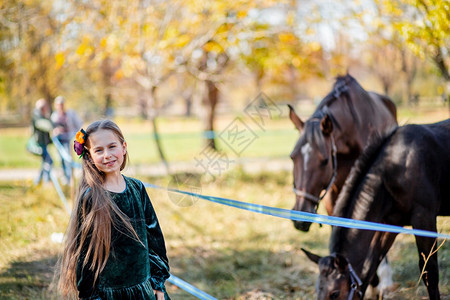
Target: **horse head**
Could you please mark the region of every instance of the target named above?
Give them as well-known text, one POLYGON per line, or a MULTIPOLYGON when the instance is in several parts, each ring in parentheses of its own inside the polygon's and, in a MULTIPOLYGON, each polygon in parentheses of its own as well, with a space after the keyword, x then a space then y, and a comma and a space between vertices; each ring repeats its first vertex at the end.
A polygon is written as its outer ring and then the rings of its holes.
MULTIPOLYGON (((311 118, 304 122, 298 117, 293 108, 289 104, 290 114, 290 118, 301 134, 290 156, 294 165, 293 178, 294 176, 294 191, 296 195, 296 201, 293 210, 316 213, 319 202, 325 194, 321 197, 320 195, 323 190, 328 191, 333 183, 335 178, 337 165, 336 160, 336 148, 332 134, 333 130, 333 124, 329 115, 326 107, 316 112, 311 118)), ((308 231, 311 224, 310 222, 293 221, 296 229, 303 231, 308 231)))
POLYGON ((317 300, 347 300, 362 299, 362 292, 360 291, 361 281, 346 258, 339 254, 323 257, 314 254, 302 248, 302 250, 310 260, 319 265, 319 277, 316 284, 317 300))

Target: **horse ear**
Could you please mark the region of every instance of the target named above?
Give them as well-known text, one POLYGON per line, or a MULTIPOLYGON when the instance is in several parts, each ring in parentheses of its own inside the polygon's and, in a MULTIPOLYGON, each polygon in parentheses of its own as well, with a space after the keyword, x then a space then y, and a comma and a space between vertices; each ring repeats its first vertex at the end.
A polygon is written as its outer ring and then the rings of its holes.
POLYGON ((310 252, 303 248, 300 249, 306 254, 306 255, 309 259, 317 264, 318 264, 319 260, 323 257, 314 254, 310 252))
POLYGON ((337 254, 336 255, 334 262, 335 266, 341 273, 345 271, 347 269, 348 265, 348 261, 343 255, 337 254))
POLYGON ((321 123, 321 131, 322 131, 324 135, 330 135, 333 129, 333 125, 331 119, 328 115, 326 115, 322 118, 321 123))
POLYGON ((291 120, 294 124, 296 128, 300 131, 303 130, 304 124, 304 123, 295 112, 294 108, 289 104, 288 103, 289 111, 289 116, 291 120))

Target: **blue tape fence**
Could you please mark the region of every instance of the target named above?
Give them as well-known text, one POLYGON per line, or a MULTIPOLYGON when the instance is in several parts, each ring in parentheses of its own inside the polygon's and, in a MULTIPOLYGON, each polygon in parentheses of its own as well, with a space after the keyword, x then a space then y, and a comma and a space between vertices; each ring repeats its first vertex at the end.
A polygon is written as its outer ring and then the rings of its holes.
POLYGON ((199 289, 186 282, 175 276, 171 274, 171 275, 168 280, 171 283, 181 288, 199 299, 204 300, 213 300, 217 299, 213 297, 199 289))
MULTIPOLYGON (((172 188, 166 188, 156 185, 148 183, 143 184, 148 188, 160 189, 191 196, 212 202, 244 210, 291 220, 302 221, 351 228, 390 232, 394 233, 407 234, 436 238, 450 239, 450 235, 422 230, 416 229, 410 229, 402 227, 390 225, 338 217, 328 216, 310 213, 279 208, 250 203, 224 198, 204 195, 172 188)), ((168 281, 201 300, 215 300, 215 298, 192 285, 171 274, 168 281)), ((55 146, 65 160, 70 161, 73 167, 77 168, 81 167, 80 164, 73 162, 71 157, 56 138, 55 146)), ((60 188, 57 180, 52 180, 59 195, 60 193, 60 188)), ((63 201, 67 210, 68 206, 64 196, 62 196, 63 201)))
POLYGON ((150 188, 166 190, 172 192, 188 195, 212 202, 240 209, 258 213, 292 220, 310 222, 350 228, 371 230, 414 235, 435 238, 450 239, 450 235, 418 229, 411 229, 398 226, 351 219, 346 218, 322 215, 273 207, 250 203, 224 198, 204 195, 172 188, 167 188, 148 183, 144 183, 145 186, 150 188))

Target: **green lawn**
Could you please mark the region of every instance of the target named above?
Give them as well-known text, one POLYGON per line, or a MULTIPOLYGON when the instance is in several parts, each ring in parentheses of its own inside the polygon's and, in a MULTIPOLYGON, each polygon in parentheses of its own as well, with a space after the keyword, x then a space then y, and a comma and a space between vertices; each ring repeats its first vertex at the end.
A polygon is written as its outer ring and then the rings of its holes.
MULTIPOLYGON (((217 141, 219 149, 232 158, 243 157, 288 157, 289 153, 298 137, 298 133, 290 122, 286 120, 272 120, 269 127, 263 130, 249 120, 244 120, 251 132, 251 139, 247 142, 248 146, 244 150, 243 146, 236 148, 232 142, 233 136, 229 138, 225 130, 234 119, 223 119, 218 122, 217 141), (223 142, 228 141, 230 146, 223 142), (239 155, 232 150, 238 151, 239 155)), ((169 162, 192 161, 204 150, 205 144, 199 119, 176 119, 162 119, 160 123, 161 133, 160 137, 163 150, 169 162)), ((122 130, 128 143, 131 165, 139 165, 160 162, 159 155, 153 137, 151 123, 137 120, 126 121, 118 120, 118 124, 122 130)), ((40 164, 40 158, 29 153, 25 150, 25 145, 30 133, 29 128, 0 129, 0 168, 37 168, 40 164)), ((53 158, 59 165, 59 158, 54 147, 50 146, 49 148, 53 158)))
MULTIPOLYGON (((238 122, 234 116, 218 116, 216 123, 216 132, 218 148, 225 153, 232 159, 246 157, 265 157, 269 158, 282 157, 288 157, 299 135, 287 116, 277 119, 265 119, 263 125, 259 126, 248 117, 240 116, 238 122), (246 132, 240 140, 236 139, 234 128, 246 132), (233 123, 240 126, 233 127, 233 123)), ((160 138, 163 150, 169 162, 192 161, 199 156, 205 146, 202 130, 203 126, 200 120, 195 118, 164 117, 158 120, 158 124, 161 134, 160 138)), ((160 162, 158 152, 152 134, 152 126, 150 122, 137 119, 128 120, 118 119, 117 122, 124 134, 128 144, 131 161, 131 165, 142 165, 160 162)), ((40 158, 29 154, 25 149, 25 145, 30 133, 30 128, 14 128, 10 129, 0 129, 0 169, 17 168, 38 168, 40 164, 40 158)), ((446 107, 400 108, 398 114, 399 124, 436 122, 449 117, 449 113, 446 107)), ((59 159, 54 147, 50 145, 50 151, 55 161, 59 164, 59 159)))

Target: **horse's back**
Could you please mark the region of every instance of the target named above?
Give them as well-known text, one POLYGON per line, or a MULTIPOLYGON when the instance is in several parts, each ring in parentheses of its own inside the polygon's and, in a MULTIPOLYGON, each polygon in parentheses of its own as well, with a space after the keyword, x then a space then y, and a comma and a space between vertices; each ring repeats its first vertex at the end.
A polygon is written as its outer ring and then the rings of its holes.
POLYGON ((448 155, 450 148, 450 119, 435 123, 419 125, 415 124, 406 125, 402 127, 400 127, 396 134, 404 143, 410 147, 409 151, 416 151, 423 155, 423 159, 424 163, 430 156, 438 157, 442 162, 450 160, 450 155, 448 155))
POLYGON ((396 122, 397 118, 397 109, 395 104, 389 97, 379 94, 375 92, 370 91, 369 94, 374 101, 379 101, 386 107, 390 114, 389 118, 390 117, 392 117, 396 122))
POLYGON ((432 124, 418 125, 411 124, 399 128, 392 138, 387 148, 387 161, 385 174, 386 180, 386 184, 390 186, 390 190, 398 192, 398 198, 405 198, 412 202, 409 205, 414 206, 413 201, 431 208, 436 205, 437 215, 450 215, 450 119, 444 121, 432 124), (436 198, 441 203, 432 203, 436 198))
POLYGON ((380 135, 390 131, 392 128, 397 126, 397 112, 395 104, 387 97, 373 92, 368 92, 370 99, 372 103, 373 111, 367 113, 365 117, 365 121, 369 123, 371 130, 370 134, 373 134, 375 132, 380 135))

